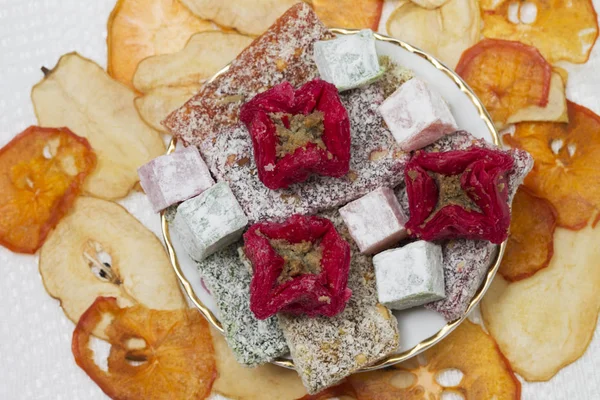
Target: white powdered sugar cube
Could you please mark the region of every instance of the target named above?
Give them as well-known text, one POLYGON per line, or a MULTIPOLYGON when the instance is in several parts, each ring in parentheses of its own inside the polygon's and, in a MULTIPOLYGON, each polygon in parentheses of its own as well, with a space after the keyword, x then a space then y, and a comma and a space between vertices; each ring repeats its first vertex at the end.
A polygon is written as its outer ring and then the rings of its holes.
POLYGON ((369 29, 365 29, 356 34, 337 37, 336 39, 316 42, 314 46, 314 59, 322 79, 335 85, 339 91, 343 91, 359 87, 370 83, 382 76, 385 71, 381 68, 376 50, 373 32, 369 29))
POLYGON ((209 170, 195 146, 189 146, 171 154, 157 157, 138 169, 141 184, 156 213, 172 205, 189 199, 200 194, 215 184, 209 170))
POLYGON ((352 237, 363 254, 374 254, 392 246, 407 236, 405 224, 408 220, 399 203, 392 189, 385 187, 381 187, 341 208, 339 211, 352 237))
POLYGON ((202 261, 210 255, 239 240, 248 221, 240 206, 227 183, 219 182, 198 196, 182 203, 178 208, 173 224, 176 231, 185 249, 192 258, 197 261, 202 261))
POLYGON ((445 135, 457 131, 457 126, 455 120, 447 104, 439 93, 430 88, 427 83, 417 78, 413 78, 399 87, 391 96, 387 98, 379 108, 381 115, 403 151, 411 151, 422 148, 433 143, 445 135))
POLYGON ((391 309, 400 310, 411 308, 445 298, 445 288, 441 246, 430 242, 418 241, 399 248, 386 251, 373 257, 375 269, 378 297, 380 302, 391 309))

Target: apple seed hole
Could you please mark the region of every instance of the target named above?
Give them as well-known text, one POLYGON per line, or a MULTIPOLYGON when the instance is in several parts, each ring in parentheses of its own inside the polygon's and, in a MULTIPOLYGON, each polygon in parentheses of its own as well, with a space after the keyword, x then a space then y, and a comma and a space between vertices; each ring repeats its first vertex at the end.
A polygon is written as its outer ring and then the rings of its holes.
POLYGON ((520 23, 519 16, 519 3, 517 2, 513 2, 509 4, 508 9, 508 20, 514 24, 518 24, 520 23))
POLYGON ((564 143, 562 139, 554 139, 550 144, 550 146, 554 154, 557 155, 564 145, 564 143))
POLYGON ((572 143, 567 146, 567 149, 570 156, 571 157, 573 157, 576 151, 577 145, 573 143, 572 143))
POLYGON ((436 374, 435 379, 437 383, 444 387, 455 387, 459 385, 463 378, 464 374, 458 369, 451 368, 445 369, 440 371, 436 374))
POLYGON ((536 4, 531 2, 527 1, 521 5, 520 12, 520 21, 525 24, 531 24, 535 22, 537 18, 537 12, 538 12, 536 4))
POLYGON ((390 384, 395 387, 399 389, 407 389, 413 386, 417 381, 417 379, 415 375, 407 371, 397 371, 390 380, 390 384))
POLYGON ((465 398, 462 394, 455 391, 448 390, 444 390, 441 395, 441 400, 464 400, 465 398))

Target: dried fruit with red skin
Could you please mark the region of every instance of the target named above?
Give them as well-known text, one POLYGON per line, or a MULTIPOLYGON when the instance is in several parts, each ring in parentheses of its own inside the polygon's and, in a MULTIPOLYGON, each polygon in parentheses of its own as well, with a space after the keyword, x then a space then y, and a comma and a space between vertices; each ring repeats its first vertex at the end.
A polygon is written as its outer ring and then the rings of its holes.
POLYGON ((88 375, 111 399, 118 400, 206 399, 210 394, 212 385, 217 376, 214 347, 207 321, 194 309, 168 310, 151 310, 139 305, 128 308, 119 308, 115 298, 99 297, 81 317, 73 334, 72 351, 76 362, 88 375), (103 370, 94 362, 94 353, 89 346, 92 333, 105 317, 112 320, 106 331, 111 347, 108 359, 108 370, 103 370))
POLYGON ((20 134, 0 150, 0 244, 15 252, 33 254, 40 248, 49 233, 70 208, 81 190, 84 180, 93 170, 96 164, 96 157, 87 140, 76 135, 66 128, 43 128, 32 126, 20 134))
MULTIPOLYGON (((245 123, 251 135, 259 179, 270 189, 286 188, 291 184, 305 181, 313 173, 325 176, 342 177, 348 173, 350 157, 350 124, 347 111, 342 104, 336 86, 316 78, 295 91, 290 83, 286 82, 275 86, 269 90, 256 96, 242 107, 240 113, 240 120, 245 123), (323 113, 323 131, 321 137, 324 148, 312 141, 279 158, 277 148, 281 144, 277 134, 277 129, 273 115, 308 115, 315 112, 323 113)), ((289 129, 290 118, 286 116, 282 118, 282 123, 289 129)))
POLYGON ((554 252, 554 235, 557 217, 556 211, 548 200, 534 196, 522 185, 517 192, 512 205, 512 216, 509 235, 506 250, 498 272, 508 281, 517 281, 530 277, 540 270, 548 266, 554 252))
POLYGON ((505 136, 505 142, 512 147, 520 148, 530 153, 535 159, 534 167, 523 183, 537 196, 549 200, 558 212, 558 226, 574 230, 578 230, 585 227, 600 207, 600 117, 590 110, 573 102, 567 101, 569 123, 530 122, 517 124, 513 136, 505 136))
POLYGON ((517 42, 492 39, 484 39, 463 53, 455 70, 471 87, 483 102, 490 114, 495 124, 499 127, 505 126, 509 117, 525 107, 535 106, 545 107, 548 103, 552 73, 552 68, 536 48, 517 42))
POLYGON ((466 150, 427 153, 422 151, 416 152, 406 167, 405 178, 409 202, 410 218, 406 225, 411 236, 428 241, 443 239, 461 238, 489 240, 494 243, 501 243, 507 238, 510 221, 510 208, 508 202, 507 174, 513 166, 514 160, 510 155, 501 151, 473 147, 466 150))
POLYGON ((265 319, 280 311, 295 314, 305 314, 312 317, 322 315, 330 317, 342 312, 351 295, 351 291, 347 286, 350 263, 350 246, 337 232, 332 222, 325 218, 314 216, 293 215, 282 223, 263 222, 255 224, 244 234, 245 252, 252 264, 254 272, 250 288, 250 308, 258 319, 265 319), (305 268, 311 255, 305 251, 300 257, 303 263, 300 270, 293 272, 285 271, 296 260, 294 254, 279 254, 276 243, 283 243, 283 246, 297 245, 306 247, 309 243, 318 253, 318 269, 310 271, 305 268))

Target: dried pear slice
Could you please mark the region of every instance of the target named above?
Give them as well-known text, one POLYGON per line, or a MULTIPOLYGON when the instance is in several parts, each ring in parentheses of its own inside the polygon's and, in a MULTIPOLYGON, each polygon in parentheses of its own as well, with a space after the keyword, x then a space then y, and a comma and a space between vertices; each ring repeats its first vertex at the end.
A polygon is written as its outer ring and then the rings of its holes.
POLYGON ((235 33, 211 32, 204 32, 192 36, 187 44, 181 51, 171 54, 150 57, 140 62, 133 78, 134 87, 143 94, 160 86, 180 86, 197 85, 212 76, 231 61, 252 42, 252 38, 235 33))
POLYGON ((213 330, 212 335, 216 356, 218 377, 213 386, 213 391, 227 398, 249 400, 277 399, 282 400, 294 400, 306 395, 306 391, 298 375, 295 371, 283 368, 270 364, 263 365, 253 368, 247 368, 237 362, 233 353, 227 344, 222 334, 213 330))
POLYGON ((296 0, 186 0, 180 0, 182 4, 189 8, 190 11, 201 18, 211 20, 221 26, 235 29, 242 33, 257 36, 263 33, 286 11, 300 1, 296 0))
POLYGON ((165 146, 159 133, 147 125, 140 117, 134 105, 135 95, 133 91, 110 78, 97 64, 74 53, 62 56, 54 70, 46 71, 44 79, 33 88, 31 95, 35 112, 40 125, 51 127, 67 127, 78 135, 86 138, 90 143, 97 156, 97 166, 84 183, 84 193, 106 199, 117 199, 126 196, 138 181, 137 168, 165 152, 165 146))
POLYGON ((387 22, 387 29, 390 35, 401 40, 405 41, 433 54, 450 67, 455 67, 464 51, 476 43, 480 36, 480 14, 477 0, 450 0, 439 8, 431 9, 424 8, 407 0, 402 0, 387 22))
POLYGON ((513 367, 515 371, 528 381, 546 381, 553 377, 560 369, 573 362, 583 355, 595 331, 598 314, 600 310, 600 297, 597 292, 600 285, 600 269, 597 264, 600 257, 600 228, 588 228, 575 232, 564 229, 556 229, 554 241, 554 254, 548 267, 539 271, 531 277, 518 282, 508 283, 498 275, 480 304, 486 326, 513 367))
POLYGON ((171 53, 181 50, 192 35, 198 32, 218 29, 213 23, 197 18, 177 0, 119 0, 115 6, 108 20, 108 73, 117 80, 131 87, 131 81, 137 66, 140 61, 150 56, 171 53))
POLYGON ((191 86, 175 87, 163 86, 152 90, 143 96, 139 97, 135 99, 135 105, 142 119, 149 125, 155 129, 167 132, 161 123, 167 116, 177 109, 184 105, 186 101, 199 91, 201 85, 189 85, 191 86))
MULTIPOLYGON (((175 276, 163 247, 157 237, 119 205, 115 203, 89 197, 77 198, 71 213, 60 222, 42 247, 40 255, 39 268, 46 290, 53 297, 59 300, 66 315, 75 323, 99 296, 115 297, 122 308, 140 304, 153 309, 178 309, 186 307, 175 276)), ((105 337, 102 331, 98 331, 98 336, 105 337)))

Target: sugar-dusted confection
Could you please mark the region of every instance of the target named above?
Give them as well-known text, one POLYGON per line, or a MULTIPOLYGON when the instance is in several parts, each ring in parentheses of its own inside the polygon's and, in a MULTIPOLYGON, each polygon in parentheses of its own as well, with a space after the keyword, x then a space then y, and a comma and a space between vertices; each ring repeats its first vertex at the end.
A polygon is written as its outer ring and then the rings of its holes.
POLYGON ((360 254, 358 248, 352 243, 347 230, 337 210, 321 214, 332 221, 340 233, 351 245, 352 255, 348 286, 352 291, 352 296, 343 312, 332 318, 322 317, 311 318, 303 316, 295 316, 279 313, 279 319, 298 372, 309 393, 313 394, 335 384, 355 371, 376 361, 396 351, 399 343, 397 321, 386 307, 378 303, 372 257, 360 254))
POLYGON ((250 292, 251 272, 244 264, 239 254, 240 247, 243 243, 237 242, 214 254, 198 264, 198 269, 203 280, 215 301, 219 312, 219 319, 222 324, 227 342, 239 363, 248 366, 254 366, 269 362, 280 356, 284 355, 289 351, 282 331, 275 316, 264 320, 258 320, 249 308, 250 302, 250 292))
POLYGON ((219 182, 198 196, 184 202, 178 207, 174 222, 174 227, 184 247, 191 257, 197 261, 201 261, 215 252, 240 239, 244 229, 249 222, 228 185, 223 182, 219 182))
POLYGON ((339 211, 352 237, 362 253, 367 254, 375 254, 390 247, 407 236, 405 224, 408 219, 404 213, 392 189, 386 187, 382 187, 342 207, 339 211))
MULTIPOLYGON (((443 250, 444 275, 446 290, 446 298, 426 305, 426 308, 437 311, 449 321, 455 320, 462 317, 468 308, 469 303, 480 286, 489 268, 490 264, 496 255, 497 246, 488 241, 462 239, 446 242, 442 245, 443 250)), ((453 150, 461 150, 474 146, 490 149, 499 149, 495 145, 479 139, 464 131, 459 131, 446 136, 424 149, 431 152, 441 152, 453 150)), ((508 174, 508 203, 511 204, 517 189, 533 166, 533 158, 525 151, 517 149, 507 151, 514 159, 513 167, 508 174)), ((404 185, 401 185, 395 190, 404 211, 408 216, 408 199, 404 185)))
POLYGON ((188 144, 200 146, 204 140, 228 131, 239 124, 238 116, 241 106, 259 93, 285 81, 290 82, 295 88, 319 76, 313 60, 313 46, 316 41, 333 37, 322 23, 309 5, 303 2, 299 2, 282 15, 263 35, 253 41, 230 65, 229 70, 201 88, 199 93, 180 108, 172 113, 164 122, 165 127, 174 135, 188 144))
POLYGON ((350 35, 343 35, 331 40, 315 42, 314 52, 315 62, 322 79, 335 85, 341 91, 352 89, 363 86, 376 80, 382 76, 384 71, 380 66, 375 44, 375 38, 371 29, 365 29, 356 34, 350 35))
POLYGON ((155 212, 158 212, 174 204, 181 202, 198 195, 210 187, 215 183, 197 148, 190 146, 168 155, 159 156, 137 169, 141 184, 150 201, 155 212))
POLYGON ((442 249, 440 245, 430 242, 418 241, 406 245, 400 248, 385 251, 374 256, 373 260, 375 268, 378 296, 379 301, 384 305, 394 310, 403 310, 439 300, 445 297, 444 273, 442 261, 442 249))
POLYGON ((446 134, 456 131, 457 127, 455 120, 448 106, 442 97, 425 82, 417 78, 413 78, 399 87, 395 92, 384 101, 379 110, 388 127, 403 150, 410 151, 424 147, 436 141, 446 134))

